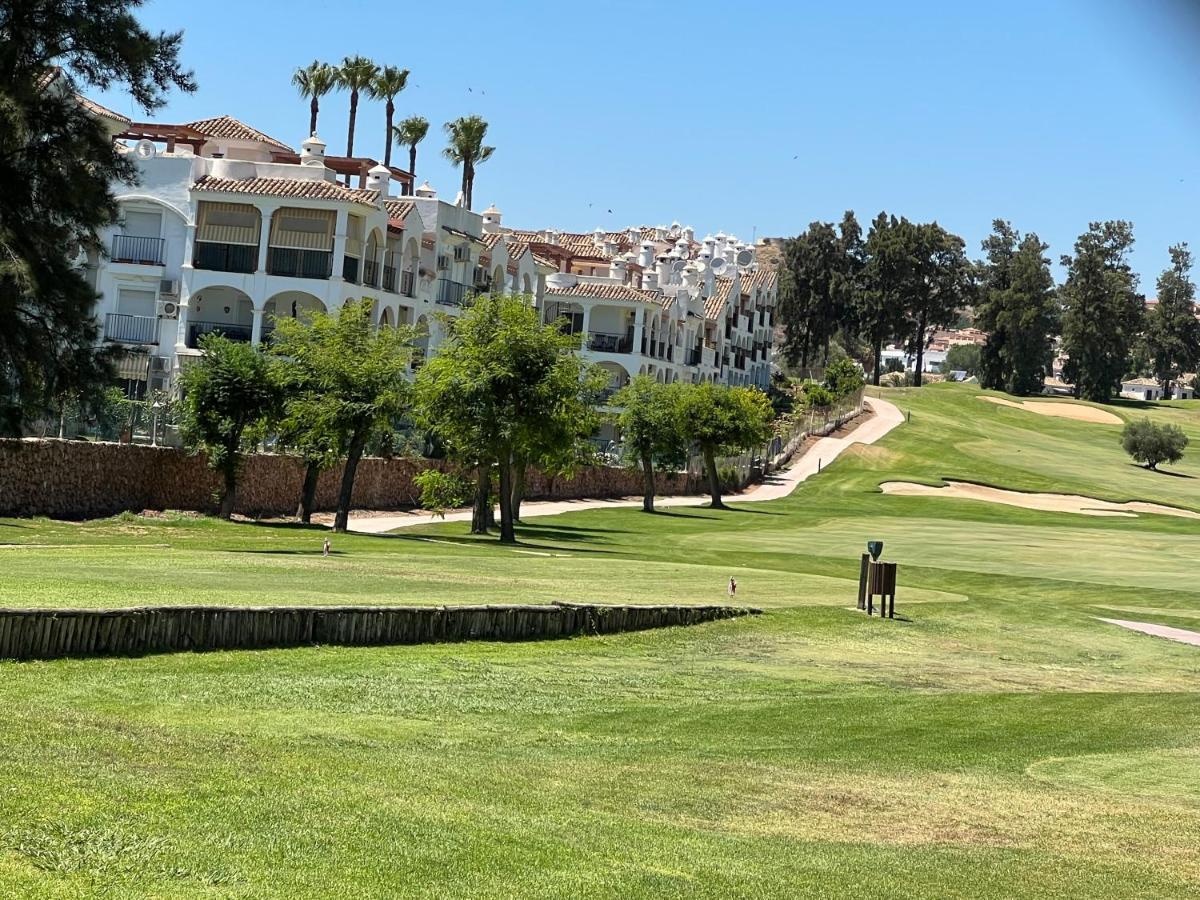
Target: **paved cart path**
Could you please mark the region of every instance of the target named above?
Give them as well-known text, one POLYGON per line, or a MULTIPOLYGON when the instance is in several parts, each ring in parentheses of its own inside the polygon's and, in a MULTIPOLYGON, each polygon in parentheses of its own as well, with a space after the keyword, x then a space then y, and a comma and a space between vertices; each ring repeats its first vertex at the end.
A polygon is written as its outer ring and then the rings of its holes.
MULTIPOLYGON (((823 437, 815 442, 785 470, 774 473, 744 493, 729 497, 729 501, 738 503, 775 500, 788 496, 797 486, 833 461, 848 447, 856 443, 871 444, 883 437, 904 420, 903 414, 891 402, 867 397, 865 401, 873 415, 844 437, 823 437)), ((528 502, 522 503, 522 519, 593 509, 636 508, 642 505, 642 497, 628 497, 617 499, 590 499, 528 502)), ((379 534, 402 528, 441 522, 421 509, 413 512, 374 516, 350 516, 348 530, 360 533, 379 534)), ((692 507, 706 505, 710 498, 706 495, 656 497, 655 507, 692 507)), ((471 511, 463 510, 446 514, 444 521, 470 521, 471 511)))
POLYGON ((1146 634, 1164 638, 1200 647, 1200 632, 1157 624, 1106 618, 1100 618, 1101 621, 1146 634))

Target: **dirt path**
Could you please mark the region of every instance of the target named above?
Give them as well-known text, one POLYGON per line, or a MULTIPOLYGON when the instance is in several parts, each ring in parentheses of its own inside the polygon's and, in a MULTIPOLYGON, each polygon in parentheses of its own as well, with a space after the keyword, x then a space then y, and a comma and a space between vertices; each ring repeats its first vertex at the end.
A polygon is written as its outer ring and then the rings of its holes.
POLYGON ((1160 637, 1191 645, 1200 647, 1200 632, 1156 624, 1098 617, 1101 621, 1145 634, 1160 637))
MULTIPOLYGON (((756 502, 780 499, 789 495, 799 484, 826 467, 848 447, 856 443, 871 444, 883 437, 904 420, 903 414, 890 402, 868 397, 865 401, 872 416, 843 437, 825 437, 816 441, 786 470, 772 474, 759 484, 744 493, 729 499, 734 502, 756 502)), ((522 519, 593 509, 636 508, 643 504, 640 496, 616 499, 592 499, 527 502, 522 504, 522 519)), ((423 510, 406 513, 350 515, 349 530, 360 533, 379 534, 402 528, 439 522, 423 510)), ((710 502, 707 495, 656 497, 655 505, 662 508, 703 506, 710 502)), ((471 515, 469 509, 446 514, 444 522, 470 521, 471 515)))

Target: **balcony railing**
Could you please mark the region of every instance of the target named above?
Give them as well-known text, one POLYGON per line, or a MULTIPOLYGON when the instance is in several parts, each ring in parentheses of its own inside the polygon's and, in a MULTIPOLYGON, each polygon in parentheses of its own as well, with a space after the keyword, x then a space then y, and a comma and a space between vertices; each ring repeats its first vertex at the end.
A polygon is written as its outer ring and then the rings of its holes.
POLYGON ((196 269, 237 273, 253 273, 256 269, 257 247, 252 245, 234 244, 211 242, 197 242, 195 246, 194 265, 196 269))
POLYGON ((153 237, 142 237, 127 235, 115 235, 112 240, 111 253, 112 261, 145 265, 164 265, 165 239, 153 237))
POLYGON ((199 338, 212 333, 220 334, 230 340, 240 342, 250 342, 252 334, 252 327, 231 323, 219 323, 202 321, 188 322, 187 346, 194 348, 197 347, 199 338))
POLYGON ((413 271, 403 271, 401 274, 400 287, 400 292, 402 295, 410 298, 415 296, 415 275, 413 271))
POLYGON ((363 264, 363 285, 371 287, 379 287, 379 266, 377 262, 368 258, 363 264))
POLYGON ((598 352, 621 353, 629 353, 632 349, 632 335, 627 334, 623 335, 619 334, 592 331, 588 333, 587 349, 598 352))
POLYGON ((384 265, 383 270, 382 286, 386 292, 396 293, 396 271, 394 267, 389 265, 384 265))
POLYGON ((462 306, 469 293, 469 289, 467 285, 441 278, 438 282, 438 289, 436 295, 436 302, 443 305, 454 306, 462 306))
POLYGON ((343 265, 342 276, 345 281, 353 283, 359 283, 359 259, 348 255, 343 258, 343 265))
POLYGON ((272 247, 268 251, 268 273, 272 275, 303 278, 324 279, 329 278, 332 272, 332 253, 328 251, 272 247))
POLYGON ((110 313, 105 316, 104 334, 105 340, 133 344, 158 344, 158 318, 154 317, 114 313, 110 313))

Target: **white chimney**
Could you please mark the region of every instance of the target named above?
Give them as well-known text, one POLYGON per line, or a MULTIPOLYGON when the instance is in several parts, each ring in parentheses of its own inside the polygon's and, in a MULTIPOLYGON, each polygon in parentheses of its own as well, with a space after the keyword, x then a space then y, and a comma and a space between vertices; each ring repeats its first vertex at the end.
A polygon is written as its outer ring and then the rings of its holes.
POLYGON ((650 241, 641 242, 638 260, 639 265, 644 269, 650 269, 654 264, 654 245, 650 241))
POLYGON ((652 269, 648 269, 643 272, 642 281, 642 287, 646 290, 656 290, 659 285, 659 277, 657 272, 652 269))
POLYGON ((501 211, 493 205, 482 212, 482 229, 484 233, 490 234, 499 233, 501 230, 501 211))
POLYGON ((685 241, 690 245, 694 238, 694 229, 689 226, 683 228, 682 233, 683 240, 685 241))
POLYGON ((325 153, 326 145, 315 133, 301 143, 300 164, 304 166, 308 166, 325 168, 325 153))
POLYGON ((670 257, 661 257, 657 263, 657 273, 658 281, 660 286, 669 284, 671 280, 671 267, 672 265, 670 257))
POLYGON ((599 248, 604 246, 606 242, 606 232, 602 229, 598 228, 593 231, 593 238, 595 246, 599 248))
POLYGON ((610 266, 610 278, 624 284, 628 271, 626 262, 623 258, 617 257, 612 260, 610 266))
POLYGON ((661 225, 655 227, 655 241, 665 241, 667 238, 667 233, 668 231, 666 227, 661 225))
POLYGON ((382 206, 383 200, 387 198, 389 191, 391 175, 389 168, 379 164, 370 169, 367 174, 366 188, 369 190, 379 191, 379 205, 382 206))
POLYGON ((415 196, 425 198, 436 198, 437 194, 435 190, 428 181, 424 181, 415 191, 415 196))

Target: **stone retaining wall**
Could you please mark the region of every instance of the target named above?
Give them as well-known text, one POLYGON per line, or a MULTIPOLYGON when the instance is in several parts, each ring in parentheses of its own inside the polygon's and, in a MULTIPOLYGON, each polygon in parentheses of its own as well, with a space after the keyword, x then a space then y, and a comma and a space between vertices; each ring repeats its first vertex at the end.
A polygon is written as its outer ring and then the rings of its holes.
MULTIPOLYGON (((219 476, 207 467, 205 457, 177 449, 112 443, 47 439, 0 439, 0 516, 43 516, 68 519, 107 517, 125 511, 172 509, 215 513, 219 476)), ((238 488, 235 511, 250 516, 275 516, 295 514, 305 469, 296 457, 261 454, 247 457, 238 488)), ((360 509, 395 510, 419 506, 419 494, 412 477, 429 467, 445 468, 444 462, 429 460, 365 458, 356 473, 353 507, 360 509)), ((642 479, 639 471, 610 467, 588 467, 569 477, 548 477, 533 471, 527 481, 527 499, 609 498, 641 494, 642 479)), ((318 488, 315 511, 334 510, 343 469, 339 466, 322 474, 318 488)), ((703 492, 702 478, 658 475, 658 490, 666 495, 703 492)))

